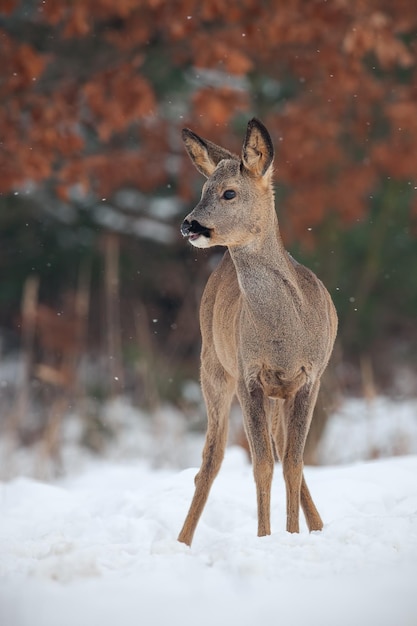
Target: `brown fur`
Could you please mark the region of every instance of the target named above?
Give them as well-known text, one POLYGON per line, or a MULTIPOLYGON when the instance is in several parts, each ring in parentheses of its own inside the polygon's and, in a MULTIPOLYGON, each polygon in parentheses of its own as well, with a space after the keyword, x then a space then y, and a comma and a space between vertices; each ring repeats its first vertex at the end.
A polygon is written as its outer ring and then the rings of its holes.
POLYGON ((201 301, 200 318, 202 338, 201 383, 207 409, 208 423, 201 468, 195 479, 195 494, 178 540, 190 545, 214 479, 222 464, 227 438, 229 412, 233 396, 237 395, 242 408, 245 428, 250 447, 257 493, 259 536, 270 534, 270 494, 274 465, 273 444, 282 463, 287 495, 287 531, 299 532, 299 506, 303 508, 309 530, 321 530, 323 523, 311 497, 303 476, 303 452, 322 375, 330 357, 337 330, 337 315, 329 294, 319 279, 309 270, 295 261, 285 250, 280 235, 274 204, 272 181, 273 147, 267 129, 256 119, 250 121, 240 158, 185 129, 182 133, 186 148, 197 169, 207 177, 200 202, 184 221, 182 229, 196 247, 223 245, 229 247, 221 262, 209 279, 201 301), (205 228, 205 234, 192 234, 191 229, 194 222, 205 228), (235 191, 236 197, 229 199, 222 197, 226 189, 235 191))

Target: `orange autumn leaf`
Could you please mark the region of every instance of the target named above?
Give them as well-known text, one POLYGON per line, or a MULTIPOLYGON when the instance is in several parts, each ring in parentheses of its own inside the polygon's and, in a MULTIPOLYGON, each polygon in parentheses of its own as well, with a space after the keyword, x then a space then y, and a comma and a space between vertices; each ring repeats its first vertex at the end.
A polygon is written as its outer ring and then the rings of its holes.
POLYGON ((238 110, 244 110, 247 106, 247 96, 242 92, 225 87, 217 89, 204 88, 196 92, 193 98, 193 104, 197 118, 203 118, 204 124, 226 124, 235 115, 238 110))

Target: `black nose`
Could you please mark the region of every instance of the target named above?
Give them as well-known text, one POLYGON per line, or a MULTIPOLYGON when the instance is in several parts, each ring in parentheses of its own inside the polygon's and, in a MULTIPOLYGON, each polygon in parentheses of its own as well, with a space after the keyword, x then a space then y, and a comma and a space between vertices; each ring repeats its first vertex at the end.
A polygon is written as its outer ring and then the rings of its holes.
POLYGON ((197 220, 192 220, 190 223, 188 220, 184 220, 181 226, 181 232, 184 237, 188 237, 192 235, 203 235, 208 238, 210 237, 210 230, 206 227, 200 224, 197 220))
POLYGON ((189 236, 189 235, 191 231, 191 225, 189 221, 185 219, 181 225, 181 233, 184 237, 189 236))

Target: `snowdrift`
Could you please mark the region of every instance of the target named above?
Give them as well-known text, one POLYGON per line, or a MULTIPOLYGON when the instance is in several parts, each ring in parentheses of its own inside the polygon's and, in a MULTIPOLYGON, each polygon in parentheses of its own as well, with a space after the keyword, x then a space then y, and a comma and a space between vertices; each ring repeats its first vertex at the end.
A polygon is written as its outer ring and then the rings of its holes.
POLYGON ((276 467, 273 488, 271 537, 256 538, 256 502, 251 468, 242 450, 230 448, 201 520, 191 550, 175 541, 193 493, 194 470, 156 470, 143 463, 94 462, 80 474, 49 485, 29 478, 18 478, 0 485, 0 623, 5 626, 144 625, 235 625, 336 626, 393 626, 416 626, 417 618, 417 456, 407 456, 340 467, 306 468, 306 477, 325 523, 323 532, 309 534, 304 524, 299 535, 285 533, 285 499, 280 467, 276 467))

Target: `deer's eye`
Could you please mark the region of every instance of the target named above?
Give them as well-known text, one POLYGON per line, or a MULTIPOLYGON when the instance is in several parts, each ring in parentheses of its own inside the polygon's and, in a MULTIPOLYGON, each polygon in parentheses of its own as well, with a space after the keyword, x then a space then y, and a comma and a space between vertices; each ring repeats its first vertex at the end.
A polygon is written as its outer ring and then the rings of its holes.
POLYGON ((234 190, 228 189, 223 194, 223 198, 227 200, 230 200, 236 197, 236 193, 234 190))

